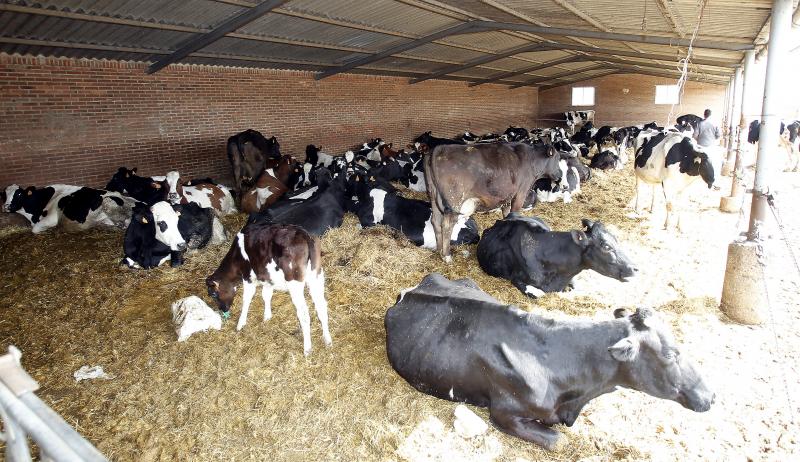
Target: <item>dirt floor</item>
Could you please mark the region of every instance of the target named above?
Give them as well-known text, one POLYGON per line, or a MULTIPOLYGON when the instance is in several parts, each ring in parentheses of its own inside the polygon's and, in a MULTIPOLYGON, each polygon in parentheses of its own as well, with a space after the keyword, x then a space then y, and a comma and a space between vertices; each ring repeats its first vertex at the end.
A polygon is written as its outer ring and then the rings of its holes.
MULTIPOLYGON (((178 298, 197 294, 206 300, 204 281, 227 250, 227 244, 188 257, 185 267, 133 272, 120 267, 122 233, 107 230, 70 234, 57 231, 35 236, 20 228, 0 230, 0 348, 13 343, 23 351, 23 366, 42 384, 38 394, 112 460, 296 460, 529 461, 674 460, 797 460, 800 455, 800 373, 798 369, 800 277, 776 227, 767 245, 770 306, 767 324, 754 328, 731 323, 718 309, 728 244, 746 225, 746 218, 717 211, 720 192, 695 187, 683 233, 663 232, 663 201, 657 201, 654 216, 633 217, 629 208, 635 191, 631 169, 595 175, 572 204, 542 204, 533 211, 557 230, 577 228, 584 217, 607 223, 642 271, 637 280, 625 284, 588 271, 581 274, 574 292, 547 295, 533 303, 507 282, 484 275, 475 260, 475 246, 456 247, 454 264, 447 266, 431 251, 420 249, 386 229, 358 230, 354 216, 322 239, 334 346, 324 348, 318 324, 312 323, 313 354, 306 359, 294 311, 287 294, 275 294, 272 321, 261 323, 261 298, 256 296, 247 327, 241 332, 234 331, 241 300, 234 301, 233 319, 225 322, 222 331, 196 335, 178 344, 171 322, 170 304, 178 298), (559 427, 570 443, 553 454, 491 428, 487 434, 468 441, 453 433, 454 404, 424 395, 409 387, 391 368, 386 360, 383 316, 402 288, 413 286, 432 270, 453 278, 468 277, 497 299, 556 318, 571 315, 610 319, 614 308, 652 305, 671 323, 686 352, 697 360, 718 395, 711 412, 700 414, 638 392, 621 390, 590 402, 573 427, 559 427), (101 365, 114 378, 76 383, 71 374, 84 365, 101 365)), ((780 174, 775 185, 788 236, 798 236, 800 224, 795 205, 800 199, 800 175, 780 174)), ((227 229, 237 231, 245 217, 226 218, 227 229)), ((489 227, 499 215, 478 215, 481 228, 489 227)), ((798 240, 792 239, 793 252, 800 256, 798 240)), ((487 411, 473 408, 484 419, 487 411)))

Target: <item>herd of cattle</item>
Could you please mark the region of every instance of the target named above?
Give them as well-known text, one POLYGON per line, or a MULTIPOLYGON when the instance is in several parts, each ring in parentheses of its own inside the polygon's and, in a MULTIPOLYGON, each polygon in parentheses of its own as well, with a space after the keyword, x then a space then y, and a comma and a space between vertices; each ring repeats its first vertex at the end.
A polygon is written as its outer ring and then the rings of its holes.
MULTIPOLYGON (((402 151, 378 138, 342 155, 331 155, 310 144, 303 161, 281 154, 278 140, 251 129, 230 137, 226 146, 235 183, 231 189, 206 178, 184 181, 175 170, 163 176, 138 176, 136 169, 118 168, 104 189, 64 185, 25 188, 13 185, 0 192, 4 212, 19 212, 31 222, 35 233, 60 225, 72 230, 100 226, 125 228, 123 263, 130 267, 153 268, 167 261, 180 266, 186 251, 229 240, 219 218, 238 211, 249 213, 248 223, 233 238, 229 251, 206 281, 206 289, 227 319, 237 288, 242 285, 242 308, 236 329, 243 329, 257 286, 261 284, 265 319, 270 319, 273 290, 288 291, 300 322, 305 355, 311 352, 310 314, 304 293, 307 286, 327 345, 331 344, 319 237, 342 224, 346 212, 356 215, 362 228, 381 224, 397 229, 417 245, 436 250, 449 262, 451 245, 478 243, 476 260, 485 273, 508 280, 530 298, 573 288, 575 275, 587 268, 624 282, 636 274, 637 268, 602 222, 584 219, 580 229, 553 232, 545 222, 516 213, 543 201, 569 201, 595 169, 621 169, 632 147, 637 183, 663 186, 670 226, 672 202, 687 185, 701 178, 710 188, 715 180, 716 161, 690 137, 694 119, 683 116, 675 127, 639 126, 593 128, 591 121, 570 125, 571 135, 562 128, 532 130, 512 126, 502 134, 478 135, 468 132, 453 138, 439 138, 424 132, 402 151), (472 213, 500 209, 503 217, 481 235, 472 213), (430 201, 403 198, 402 188, 428 192, 430 201)), ((445 399, 489 407, 491 420, 502 431, 553 449, 559 434, 548 427, 558 423, 571 425, 589 400, 622 385, 677 402, 694 411, 707 411, 715 399, 690 361, 679 353, 669 331, 650 310, 641 309, 632 314, 617 310, 614 321, 552 321, 503 304, 480 290, 472 280, 451 281, 431 273, 416 287, 404 290, 386 314, 387 352, 393 368, 417 390, 445 399)))

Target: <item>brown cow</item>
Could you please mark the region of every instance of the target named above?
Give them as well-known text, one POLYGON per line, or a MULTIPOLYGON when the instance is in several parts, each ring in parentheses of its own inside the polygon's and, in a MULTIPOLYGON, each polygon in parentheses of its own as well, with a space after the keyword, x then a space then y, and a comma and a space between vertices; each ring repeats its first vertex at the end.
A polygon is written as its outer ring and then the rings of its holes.
POLYGON ((280 145, 274 136, 268 139, 256 130, 250 129, 230 137, 227 142, 227 154, 231 165, 234 178, 234 184, 237 200, 241 199, 243 187, 251 186, 253 182, 264 168, 266 159, 280 158, 280 145))
POLYGON ((289 190, 288 182, 291 174, 296 167, 294 159, 288 155, 281 158, 274 167, 269 167, 264 169, 256 181, 254 188, 243 194, 241 201, 241 211, 248 213, 253 213, 260 212, 275 202, 289 190))
POLYGON ((559 166, 560 156, 556 155, 552 146, 543 144, 505 143, 501 144, 451 145, 439 145, 424 158, 426 185, 432 205, 432 221, 438 250, 446 262, 452 261, 450 254, 450 239, 442 239, 442 235, 449 236, 459 215, 471 216, 475 211, 489 211, 501 206, 504 217, 511 211, 520 211, 528 194, 536 180, 547 177, 559 182, 562 174, 559 166))

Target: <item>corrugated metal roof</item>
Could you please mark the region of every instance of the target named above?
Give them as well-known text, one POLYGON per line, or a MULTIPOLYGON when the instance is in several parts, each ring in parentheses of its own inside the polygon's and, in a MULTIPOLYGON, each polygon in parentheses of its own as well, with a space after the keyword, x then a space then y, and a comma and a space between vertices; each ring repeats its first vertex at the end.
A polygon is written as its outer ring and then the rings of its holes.
MULTIPOLYGON (((496 21, 583 30, 679 37, 690 36, 699 19, 697 0, 672 0, 666 3, 671 20, 661 12, 658 0, 374 0, 291 0, 179 61, 230 66, 307 70, 331 69, 471 20, 496 21)), ((227 0, 0 0, 0 52, 88 58, 148 61, 154 56, 165 56, 238 15, 248 12, 258 1, 227 0)), ((613 40, 583 39, 507 31, 487 30, 448 36, 348 70, 349 72, 417 76, 439 71, 455 64, 468 64, 478 59, 542 40, 556 40, 581 47, 676 56, 685 52, 685 47, 632 43, 613 40)), ((753 43, 771 13, 771 0, 709 1, 701 19, 698 39, 753 43)), ((475 81, 569 56, 586 54, 583 50, 550 49, 513 55, 457 71, 447 77, 475 81)), ((510 81, 553 75, 596 65, 592 60, 561 64, 504 79, 510 81)), ((741 59, 743 52, 694 48, 695 57, 735 62, 741 59)), ((701 75, 708 72, 733 72, 722 68, 695 66, 691 69, 701 75)), ((671 71, 670 62, 644 56, 639 58, 671 71)), ((635 59, 617 55, 616 60, 635 59)))

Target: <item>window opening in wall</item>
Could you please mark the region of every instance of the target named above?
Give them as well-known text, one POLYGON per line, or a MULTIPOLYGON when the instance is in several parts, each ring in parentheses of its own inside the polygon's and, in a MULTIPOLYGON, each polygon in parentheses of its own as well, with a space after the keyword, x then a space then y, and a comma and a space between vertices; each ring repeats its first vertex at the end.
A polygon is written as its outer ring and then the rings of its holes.
POLYGON ((670 104, 679 104, 679 89, 678 85, 656 85, 655 100, 655 104, 661 104, 665 105, 670 104))
POLYGON ((594 106, 595 87, 572 87, 572 106, 594 106))

